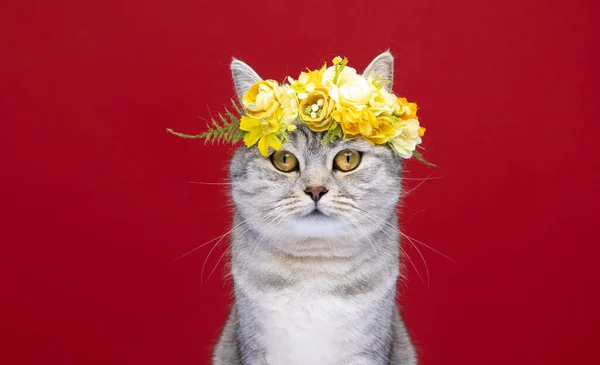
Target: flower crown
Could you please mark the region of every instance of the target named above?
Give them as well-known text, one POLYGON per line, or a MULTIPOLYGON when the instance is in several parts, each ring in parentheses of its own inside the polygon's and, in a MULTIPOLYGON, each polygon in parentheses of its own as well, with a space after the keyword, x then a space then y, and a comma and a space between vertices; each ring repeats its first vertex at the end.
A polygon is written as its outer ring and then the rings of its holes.
POLYGON ((383 79, 382 75, 359 75, 354 68, 348 67, 348 59, 337 56, 333 60, 333 66, 328 68, 325 63, 321 69, 302 72, 296 80, 287 76, 287 82, 280 84, 273 80, 262 80, 255 83, 242 96, 241 100, 245 113, 243 113, 232 99, 233 111, 226 110, 224 115, 218 114, 218 120, 213 119, 206 132, 198 135, 187 135, 168 129, 170 133, 186 138, 198 138, 213 142, 225 142, 234 143, 243 140, 248 149, 258 143, 258 149, 262 156, 269 156, 269 147, 280 151, 283 142, 289 141, 289 134, 294 132, 298 124, 303 123, 314 132, 324 132, 321 143, 330 143, 338 139, 363 138, 373 145, 388 144, 396 154, 405 159, 412 157, 429 164, 415 148, 422 142, 421 138, 425 132, 425 128, 420 126, 417 114, 417 105, 402 97, 398 97, 384 87, 389 81, 383 79))

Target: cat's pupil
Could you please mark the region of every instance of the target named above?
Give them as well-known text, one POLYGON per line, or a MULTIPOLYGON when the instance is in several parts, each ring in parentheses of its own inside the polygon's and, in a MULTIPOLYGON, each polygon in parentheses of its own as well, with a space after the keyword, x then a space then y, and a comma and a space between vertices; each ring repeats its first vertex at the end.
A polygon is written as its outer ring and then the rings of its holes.
POLYGON ((287 156, 287 154, 283 154, 283 164, 286 164, 287 156))
POLYGON ((351 153, 350 155, 350 153, 346 153, 345 155, 346 157, 347 163, 350 164, 351 153))

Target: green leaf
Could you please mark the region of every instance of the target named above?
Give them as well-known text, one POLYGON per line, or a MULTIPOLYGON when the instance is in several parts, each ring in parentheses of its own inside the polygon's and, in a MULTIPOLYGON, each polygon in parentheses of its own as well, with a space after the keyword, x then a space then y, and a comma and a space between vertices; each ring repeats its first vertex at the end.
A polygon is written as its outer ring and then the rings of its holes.
POLYGON ((176 132, 169 128, 167 132, 182 138, 197 139, 204 139, 205 144, 210 142, 211 144, 224 142, 234 144, 243 139, 247 132, 243 131, 239 129, 240 118, 242 113, 236 102, 232 98, 231 102, 233 111, 226 108, 224 114, 217 114, 217 118, 212 118, 210 123, 207 124, 207 131, 203 133, 195 135, 190 135, 178 132, 176 132))
POLYGON ((437 165, 427 161, 428 160, 425 160, 421 153, 416 150, 414 151, 413 152, 413 157, 414 157, 419 161, 423 163, 428 166, 432 167, 436 167, 437 165))
POLYGON ((166 129, 167 132, 182 138, 191 139, 195 139, 204 138, 202 134, 198 135, 190 135, 177 132, 169 128, 166 129))
POLYGON ((279 132, 279 136, 283 143, 289 143, 289 135, 287 131, 285 130, 283 130, 279 132))
POLYGON ((333 142, 337 139, 342 137, 342 131, 339 125, 339 124, 334 121, 329 128, 321 140, 321 144, 328 144, 333 142))

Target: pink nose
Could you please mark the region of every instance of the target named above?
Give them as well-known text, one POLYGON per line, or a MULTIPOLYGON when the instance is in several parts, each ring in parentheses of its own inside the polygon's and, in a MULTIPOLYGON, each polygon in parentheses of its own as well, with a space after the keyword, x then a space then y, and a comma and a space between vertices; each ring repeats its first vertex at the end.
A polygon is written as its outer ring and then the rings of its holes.
POLYGON ((304 190, 305 193, 310 196, 316 202, 324 195, 329 191, 326 188, 322 186, 317 186, 319 187, 309 187, 304 190))

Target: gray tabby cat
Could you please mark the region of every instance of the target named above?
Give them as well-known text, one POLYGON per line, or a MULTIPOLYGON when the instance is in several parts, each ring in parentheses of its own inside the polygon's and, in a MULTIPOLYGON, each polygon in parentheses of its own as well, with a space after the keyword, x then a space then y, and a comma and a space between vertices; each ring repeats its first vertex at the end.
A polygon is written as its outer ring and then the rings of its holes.
MULTIPOLYGON (((281 151, 269 158, 261 156, 256 148, 239 147, 232 160, 230 170, 232 196, 236 207, 232 231, 231 266, 235 297, 231 312, 213 355, 213 365, 376 365, 391 364, 412 365, 417 363, 415 351, 398 310, 396 302, 399 271, 399 238, 396 209, 401 189, 401 160, 388 146, 373 146, 363 139, 338 141, 327 145, 320 144, 322 135, 299 125, 281 151), (349 172, 339 168, 339 163, 357 164, 349 172), (286 167, 296 164, 289 172, 281 171, 282 161, 286 167)), ((249 66, 235 59, 231 65, 235 88, 240 99, 253 83, 262 80, 249 66)), ((374 59, 362 75, 381 75, 391 83, 393 76, 393 56, 387 52, 374 59)))

